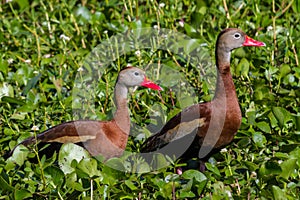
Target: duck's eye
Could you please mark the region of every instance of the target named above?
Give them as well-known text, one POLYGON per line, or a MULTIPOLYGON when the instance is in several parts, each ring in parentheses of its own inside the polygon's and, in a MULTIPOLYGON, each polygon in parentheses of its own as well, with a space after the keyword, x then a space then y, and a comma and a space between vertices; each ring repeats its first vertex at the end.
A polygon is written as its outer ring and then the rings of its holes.
POLYGON ((235 39, 239 39, 241 36, 241 34, 237 33, 235 33, 234 36, 235 39))
POLYGON ((139 72, 134 72, 135 77, 136 76, 139 76, 139 72))

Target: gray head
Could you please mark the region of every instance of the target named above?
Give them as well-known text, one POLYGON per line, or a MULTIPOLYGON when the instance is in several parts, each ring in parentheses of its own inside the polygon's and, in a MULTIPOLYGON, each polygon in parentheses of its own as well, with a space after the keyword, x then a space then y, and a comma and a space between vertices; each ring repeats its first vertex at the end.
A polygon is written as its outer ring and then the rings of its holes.
POLYGON ((234 49, 244 46, 265 46, 265 44, 263 42, 257 41, 253 39, 248 36, 242 31, 236 28, 227 28, 229 29, 224 29, 219 35, 217 41, 217 49, 221 49, 224 51, 229 52, 234 49))
POLYGON ((134 67, 128 67, 120 71, 117 82, 120 84, 124 84, 127 87, 142 86, 156 90, 161 90, 161 88, 159 86, 147 79, 144 71, 138 68, 134 67))

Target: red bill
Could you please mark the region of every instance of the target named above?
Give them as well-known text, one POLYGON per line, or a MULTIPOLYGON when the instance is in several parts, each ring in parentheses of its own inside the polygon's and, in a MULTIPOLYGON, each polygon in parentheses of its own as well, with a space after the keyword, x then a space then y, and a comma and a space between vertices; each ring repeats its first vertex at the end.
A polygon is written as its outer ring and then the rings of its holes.
POLYGON ((162 90, 162 88, 156 84, 149 80, 145 77, 144 80, 141 85, 142 86, 155 90, 162 90))
POLYGON ((243 44, 243 46, 266 46, 265 43, 258 41, 253 39, 248 36, 245 36, 245 40, 243 44))

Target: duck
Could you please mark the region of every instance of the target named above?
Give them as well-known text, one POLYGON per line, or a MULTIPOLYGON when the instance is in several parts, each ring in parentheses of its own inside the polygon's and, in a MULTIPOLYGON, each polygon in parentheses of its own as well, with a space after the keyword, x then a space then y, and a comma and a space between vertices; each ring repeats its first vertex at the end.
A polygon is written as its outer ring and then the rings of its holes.
MULTIPOLYGON (((130 119, 127 95, 128 97, 128 91, 130 87, 141 86, 155 90, 161 90, 161 87, 148 79, 142 69, 129 66, 119 72, 114 90, 116 109, 112 120, 108 121, 88 120, 78 120, 66 122, 55 126, 44 131, 36 136, 33 136, 21 142, 11 151, 7 157, 12 155, 17 146, 23 145, 27 147, 37 143, 45 145, 46 144, 51 144, 55 147, 51 149, 57 150, 57 148, 66 143, 73 143, 78 144, 84 148, 93 156, 103 156, 106 160, 113 157, 120 157, 123 153, 126 147, 130 130, 130 119)), ((52 154, 46 151, 46 154, 50 155, 52 154)))
POLYGON ((155 134, 146 139, 140 148, 140 152, 148 154, 152 152, 164 154, 176 159, 181 159, 182 163, 192 159, 205 160, 218 151, 230 144, 233 140, 241 124, 242 116, 237 96, 235 87, 230 69, 230 59, 232 50, 246 46, 253 46, 258 47, 265 46, 265 43, 253 39, 245 34, 242 30, 235 28, 228 28, 221 31, 217 38, 216 44, 215 55, 217 74, 217 79, 215 93, 211 101, 193 105, 186 108, 173 117, 155 134))

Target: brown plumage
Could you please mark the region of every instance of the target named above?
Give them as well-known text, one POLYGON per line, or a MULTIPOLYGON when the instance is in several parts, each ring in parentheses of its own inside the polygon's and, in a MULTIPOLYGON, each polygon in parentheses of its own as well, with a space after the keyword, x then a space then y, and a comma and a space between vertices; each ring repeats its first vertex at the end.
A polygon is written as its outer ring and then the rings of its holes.
POLYGON ((229 144, 233 139, 241 123, 241 113, 230 69, 230 56, 232 50, 244 46, 266 46, 263 42, 256 41, 249 37, 239 29, 231 28, 222 31, 219 35, 216 44, 216 50, 217 80, 215 95, 212 101, 193 105, 185 109, 169 120, 161 130, 147 139, 142 146, 141 152, 145 153, 150 152, 159 152, 171 156, 175 155, 178 158, 185 160, 197 157, 202 158, 206 158, 212 153, 229 144))
MULTIPOLYGON (((111 121, 81 120, 67 122, 53 127, 37 135, 37 140, 33 137, 28 138, 19 144, 27 146, 37 142, 46 143, 79 143, 93 156, 101 155, 108 159, 108 158, 121 156, 126 146, 130 129, 130 118, 128 110, 127 96, 129 87, 138 86, 144 86, 156 90, 160 90, 160 87, 147 79, 145 75, 145 72, 140 69, 133 67, 127 67, 119 73, 118 79, 115 88, 115 99, 117 108, 114 117, 111 121)), ((8 154, 11 155, 16 147, 8 154)))

